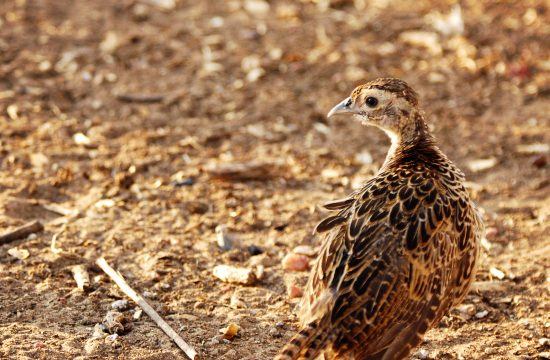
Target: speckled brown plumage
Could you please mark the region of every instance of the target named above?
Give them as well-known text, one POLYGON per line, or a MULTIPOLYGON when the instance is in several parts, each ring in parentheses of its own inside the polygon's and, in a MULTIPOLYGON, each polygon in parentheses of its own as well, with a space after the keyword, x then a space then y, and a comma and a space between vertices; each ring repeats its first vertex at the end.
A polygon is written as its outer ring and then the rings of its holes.
POLYGON ((376 126, 387 132, 393 142, 385 162, 377 175, 347 198, 329 203, 324 207, 334 213, 319 224, 316 230, 323 239, 322 249, 310 275, 301 308, 302 328, 279 353, 276 360, 319 359, 404 359, 419 344, 426 331, 440 320, 450 308, 462 301, 473 278, 482 226, 481 219, 463 185, 464 175, 437 147, 417 106, 417 94, 404 82, 397 79, 379 79, 354 89, 351 96, 335 107, 328 116, 337 113, 350 113, 366 124, 376 126))

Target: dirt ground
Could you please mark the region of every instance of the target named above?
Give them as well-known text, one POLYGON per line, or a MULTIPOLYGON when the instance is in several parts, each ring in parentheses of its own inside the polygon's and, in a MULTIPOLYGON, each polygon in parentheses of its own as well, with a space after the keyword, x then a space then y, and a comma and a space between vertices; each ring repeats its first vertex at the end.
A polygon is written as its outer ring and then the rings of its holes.
POLYGON ((425 113, 443 151, 466 172, 472 195, 483 210, 488 231, 476 281, 462 308, 455 310, 430 332, 414 358, 445 359, 550 359, 550 164, 550 7, 546 1, 462 1, 460 16, 448 1, 326 1, 51 0, 10 0, 0 2, 0 231, 4 233, 33 220, 41 220, 46 230, 0 247, 0 359, 182 359, 183 354, 145 314, 134 320, 136 304, 124 311, 125 329, 117 338, 97 331, 113 302, 126 297, 93 262, 103 255, 205 359, 270 359, 296 329, 295 299, 288 298, 287 287, 302 284, 308 273, 282 271, 281 259, 299 245, 318 246, 311 230, 324 215, 317 205, 344 195, 376 172, 390 143, 381 132, 344 119, 327 121, 324 114, 360 83, 383 75, 404 78, 419 92, 425 113), (213 267, 222 263, 264 271, 263 278, 250 287, 224 283, 212 276, 213 267), (214 179, 221 165, 252 162, 268 165, 250 179, 214 179), (216 245, 215 227, 224 223, 241 245, 225 252, 216 245), (81 263, 90 271, 91 285, 84 292, 77 289, 70 268, 81 263), (241 327, 232 341, 221 339, 219 330, 231 323, 241 327), (53 252, 50 242, 58 234, 53 252))

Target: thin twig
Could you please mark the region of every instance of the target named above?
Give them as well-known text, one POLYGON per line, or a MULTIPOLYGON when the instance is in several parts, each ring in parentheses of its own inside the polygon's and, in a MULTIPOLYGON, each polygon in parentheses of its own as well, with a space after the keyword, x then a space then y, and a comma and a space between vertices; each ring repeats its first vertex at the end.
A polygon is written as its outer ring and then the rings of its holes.
POLYGON ((40 221, 36 220, 26 224, 17 228, 12 231, 0 236, 0 245, 6 244, 26 237, 33 233, 36 233, 41 231, 45 228, 40 221))
POLYGON ((51 249, 52 253, 57 254, 61 253, 63 250, 57 247, 57 241, 59 237, 67 228, 70 223, 78 219, 84 215, 89 208, 103 197, 103 194, 95 192, 95 193, 88 194, 85 198, 84 205, 79 209, 75 209, 67 210, 67 215, 60 218, 54 220, 49 223, 49 225, 62 225, 61 229, 55 233, 52 237, 51 242, 51 249))
POLYGON ((157 103, 161 102, 165 99, 165 95, 155 95, 135 94, 117 94, 115 95, 117 99, 123 102, 144 103, 157 103))
POLYGON ((191 360, 199 360, 199 356, 197 352, 180 337, 160 316, 145 300, 142 296, 135 292, 126 282, 123 277, 110 266, 102 256, 96 260, 96 264, 119 286, 121 290, 142 308, 165 333, 166 333, 191 360))

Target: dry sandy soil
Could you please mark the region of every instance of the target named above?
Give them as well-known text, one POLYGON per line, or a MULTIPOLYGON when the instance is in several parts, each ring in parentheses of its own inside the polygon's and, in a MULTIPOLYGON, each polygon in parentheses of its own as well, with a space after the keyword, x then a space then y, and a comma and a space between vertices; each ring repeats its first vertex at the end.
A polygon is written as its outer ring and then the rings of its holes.
POLYGON ((546 1, 462 1, 463 33, 458 22, 446 22, 440 14, 450 14, 451 4, 433 1, 257 1, 13 0, 0 2, 0 227, 4 233, 33 220, 41 220, 46 230, 0 247, 0 359, 181 359, 183 354, 146 315, 134 320, 135 303, 125 312, 126 330, 116 339, 93 331, 110 309, 111 303, 126 297, 93 262, 103 255, 159 312, 206 359, 269 359, 297 328, 293 311, 298 300, 287 297, 287 285, 302 283, 307 274, 284 272, 280 259, 298 245, 318 246, 310 231, 323 215, 317 204, 343 196, 378 170, 389 142, 380 132, 343 119, 327 121, 323 114, 361 82, 384 75, 405 78, 421 95, 422 105, 442 149, 465 171, 473 198, 482 206, 488 230, 476 282, 461 311, 455 310, 428 334, 415 358, 446 359, 548 359, 550 348, 549 258, 550 250, 550 153, 550 8, 546 1), (263 279, 250 287, 223 283, 211 274, 218 264, 266 268, 263 279), (268 169, 247 179, 214 179, 211 172, 221 165, 254 161, 268 164, 268 169), (225 223, 243 246, 224 253, 216 245, 215 227, 225 223), (76 288, 70 269, 79 263, 87 267, 92 283, 84 293, 76 288), (233 341, 221 340, 219 330, 232 321, 241 327, 233 341), (257 245, 265 253, 252 256, 247 247, 257 245), (22 251, 21 260, 7 252, 14 248, 22 251), (57 250, 51 251, 52 236, 57 233, 57 250), (76 210, 76 217, 62 215, 76 210))

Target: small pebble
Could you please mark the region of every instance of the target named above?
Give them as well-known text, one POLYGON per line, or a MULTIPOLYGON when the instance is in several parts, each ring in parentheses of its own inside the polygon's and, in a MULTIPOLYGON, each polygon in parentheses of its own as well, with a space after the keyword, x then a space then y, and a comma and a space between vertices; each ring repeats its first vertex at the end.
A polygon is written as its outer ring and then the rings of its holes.
POLYGON ((227 226, 225 225, 218 225, 215 229, 217 243, 219 248, 224 251, 227 251, 233 248, 233 238, 228 233, 227 226))
POLYGON ((487 227, 485 235, 486 239, 491 241, 495 239, 497 237, 498 233, 498 229, 495 227, 487 227))
POLYGON ((232 340, 237 334, 239 330, 239 326, 233 323, 229 323, 227 327, 222 329, 220 329, 220 333, 222 333, 223 338, 227 340, 232 340))
POLYGON ((225 282, 237 284, 250 285, 256 282, 257 278, 253 270, 246 268, 241 268, 228 265, 219 265, 213 268, 213 275, 220 280, 225 282))
POLYGON ((124 327, 122 323, 124 317, 122 313, 115 311, 109 311, 103 320, 103 324, 108 332, 112 334, 124 331, 124 327))
POLYGON ((414 356, 418 357, 420 359, 428 359, 429 355, 429 351, 424 349, 420 349, 416 352, 415 352, 414 356))
POLYGON ((476 318, 480 319, 484 318, 488 315, 488 311, 486 310, 482 310, 484 311, 477 312, 475 315, 476 318))
POLYGON ((310 257, 315 257, 317 253, 316 252, 313 247, 306 245, 301 245, 299 246, 298 246, 293 249, 293 253, 303 255, 310 257))
POLYGON ((282 266, 284 270, 295 271, 305 271, 309 269, 309 259, 307 256, 298 254, 290 253, 285 256, 282 261, 282 266))
POLYGON ((247 249, 250 254, 251 255, 253 256, 262 254, 264 251, 261 247, 254 245, 249 245, 247 249))
POLYGON ((105 331, 105 326, 102 324, 96 324, 94 327, 93 331, 92 338, 102 338, 108 335, 105 331))
POLYGON ((538 357, 538 359, 546 359, 544 360, 550 359, 550 352, 542 352, 537 355, 538 357))
POLYGON ((111 308, 118 311, 123 311, 128 309, 129 307, 129 303, 127 300, 123 299, 115 301, 112 303, 111 304, 111 308))
POLYGON ((287 287, 289 288, 287 289, 288 297, 291 299, 300 297, 304 294, 303 293, 302 289, 293 284, 287 287))
POLYGON ((143 294, 144 297, 152 299, 156 299, 157 295, 155 292, 144 291, 143 294))
POLYGON ((230 303, 230 307, 233 309, 245 308, 248 306, 235 294, 234 293, 231 297, 230 303))
POLYGON ((462 304, 458 306, 457 305, 456 309, 458 312, 460 317, 465 320, 469 320, 472 316, 474 316, 476 309, 475 310, 475 305, 471 304, 462 304))
POLYGON ((270 336, 277 338, 281 337, 281 335, 280 331, 276 328, 271 328, 268 333, 269 333, 270 336))
POLYGON ((139 320, 142 315, 143 311, 142 309, 136 309, 136 310, 133 315, 133 319, 135 320, 139 320))
POLYGON ((548 159, 546 155, 545 154, 541 154, 537 156, 536 156, 532 163, 535 167, 540 168, 545 167, 547 164, 548 163, 548 159))
POLYGON ((25 249, 13 248, 10 249, 6 252, 13 257, 18 259, 21 260, 27 259, 30 255, 29 251, 25 249))
POLYGON ((105 341, 108 342, 112 342, 116 341, 119 335, 115 333, 115 334, 110 335, 105 338, 105 341))
POLYGON ((173 181, 172 184, 175 187, 183 187, 192 186, 194 183, 194 179, 191 177, 183 179, 173 181))
POLYGON ((265 267, 262 265, 257 265, 255 270, 255 274, 258 280, 263 280, 265 276, 265 267))
POLYGON ((505 273, 500 270, 494 267, 491 267, 490 270, 490 274, 499 279, 499 280, 503 280, 505 277, 505 273))
POLYGON ((538 342, 541 346, 545 346, 550 345, 550 339, 548 338, 543 337, 538 340, 538 342))

